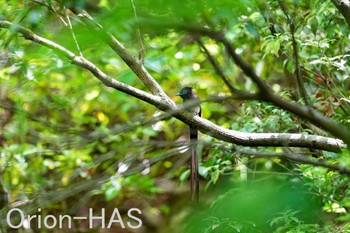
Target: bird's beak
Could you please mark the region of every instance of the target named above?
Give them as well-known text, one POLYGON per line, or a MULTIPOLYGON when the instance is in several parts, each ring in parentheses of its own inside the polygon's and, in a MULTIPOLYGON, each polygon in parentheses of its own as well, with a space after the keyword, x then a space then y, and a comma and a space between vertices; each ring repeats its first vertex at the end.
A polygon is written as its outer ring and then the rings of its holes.
POLYGON ((181 96, 181 92, 180 92, 175 95, 177 96, 181 96))

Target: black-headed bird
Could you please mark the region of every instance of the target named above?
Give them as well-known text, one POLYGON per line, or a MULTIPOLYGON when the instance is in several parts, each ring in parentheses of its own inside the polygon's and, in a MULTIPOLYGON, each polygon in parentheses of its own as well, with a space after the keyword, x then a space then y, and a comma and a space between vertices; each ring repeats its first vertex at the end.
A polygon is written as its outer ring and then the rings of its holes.
MULTIPOLYGON (((199 175, 198 170, 199 164, 198 166, 197 146, 196 148, 198 137, 198 130, 190 125, 189 126, 190 137, 191 143, 191 151, 190 174, 190 183, 191 197, 192 201, 194 201, 198 202, 199 198, 199 175)), ((198 96, 194 92, 192 87, 186 86, 181 89, 179 93, 175 94, 183 99, 184 103, 189 103, 190 101, 199 100, 198 96)), ((191 112, 196 115, 201 116, 201 110, 200 103, 198 102, 187 108, 187 111, 191 112)))

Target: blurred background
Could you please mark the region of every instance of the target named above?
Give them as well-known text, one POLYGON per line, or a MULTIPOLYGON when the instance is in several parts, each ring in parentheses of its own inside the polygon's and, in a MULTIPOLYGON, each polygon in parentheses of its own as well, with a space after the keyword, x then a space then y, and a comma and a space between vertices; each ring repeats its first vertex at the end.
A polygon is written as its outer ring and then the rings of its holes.
MULTIPOLYGON (((104 85, 90 73, 74 65, 63 56, 43 46, 24 39, 14 28, 6 29, 0 28, 0 179, 2 232, 235 232, 348 232, 349 224, 349 177, 331 169, 273 156, 291 149, 276 147, 245 147, 223 142, 201 133, 197 147, 200 155, 200 200, 198 204, 191 203, 189 191, 189 173, 188 126, 174 118, 160 119, 160 111, 148 104, 104 85), (57 215, 87 216, 91 207, 98 212, 105 207, 106 216, 111 216, 114 208, 118 208, 126 228, 116 221, 111 229, 102 229, 98 223, 91 229, 85 221, 75 221, 72 229, 39 229, 37 219, 32 221, 31 229, 10 230, 4 222, 9 208, 18 207, 29 215, 57 215), (137 225, 126 213, 133 207, 141 210, 142 227, 136 229, 129 228, 126 222, 137 225)), ((179 29, 181 25, 222 31, 235 47, 235 52, 251 65, 279 96, 301 104, 294 75, 296 65, 293 56, 293 35, 298 46, 299 65, 312 106, 325 116, 348 127, 350 122, 349 77, 349 27, 332 1, 261 1, 195 0, 189 1, 151 0, 91 1, 37 0, 33 1, 1 0, 0 19, 20 25, 85 57, 114 79, 145 91, 146 87, 112 49, 86 27, 76 15, 79 10, 85 10, 108 32, 112 34, 135 56, 144 59, 144 65, 166 93, 179 105, 182 101, 176 94, 183 86, 193 86, 202 101, 202 117, 222 127, 244 132, 267 133, 298 133, 331 136, 327 131, 270 103, 257 100, 229 99, 214 103, 207 98, 230 96, 230 86, 252 93, 258 89, 231 60, 224 46, 211 38, 179 29), (215 68, 210 58, 214 59, 228 79, 226 83, 215 68), (291 19, 296 29, 290 32, 291 19)), ((350 166, 349 151, 330 152, 307 149, 292 150, 316 160, 343 166, 350 166)))

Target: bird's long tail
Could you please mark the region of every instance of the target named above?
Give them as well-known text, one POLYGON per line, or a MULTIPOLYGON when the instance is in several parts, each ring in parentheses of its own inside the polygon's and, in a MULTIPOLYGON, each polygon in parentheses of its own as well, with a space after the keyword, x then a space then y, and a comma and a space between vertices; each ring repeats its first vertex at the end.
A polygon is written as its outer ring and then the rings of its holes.
POLYGON ((198 202, 199 198, 199 180, 198 165, 197 146, 198 134, 198 130, 190 127, 191 152, 190 172, 190 181, 191 197, 192 201, 194 201, 198 202))

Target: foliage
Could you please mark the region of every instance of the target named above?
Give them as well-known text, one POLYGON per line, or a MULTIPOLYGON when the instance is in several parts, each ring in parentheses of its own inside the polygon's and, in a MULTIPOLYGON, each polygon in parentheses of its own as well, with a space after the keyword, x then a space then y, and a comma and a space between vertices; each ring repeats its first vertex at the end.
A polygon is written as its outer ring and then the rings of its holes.
MULTIPOLYGON (((156 222, 154 228, 160 229, 159 216, 168 218, 170 230, 184 202, 179 197, 189 174, 186 164, 183 137, 187 127, 174 118, 158 121, 159 112, 148 104, 105 86, 90 74, 75 66, 54 51, 26 40, 14 31, 0 29, 0 154, 1 192, 7 196, 9 204, 19 203, 34 212, 40 206, 50 213, 77 212, 89 205, 95 207, 119 205, 123 208, 139 207, 156 222), (161 185, 164 178, 169 185, 161 185), (56 191, 55 198, 48 198, 56 191)), ((37 1, 1 0, 0 20, 7 20, 21 25, 77 53, 81 53, 114 79, 143 90, 147 90, 130 69, 98 36, 91 33, 73 14, 78 7, 84 9, 109 32, 113 34, 137 57, 141 46, 137 36, 137 29, 141 32, 146 49, 145 66, 169 96, 179 102, 175 95, 180 87, 189 85, 194 86, 198 95, 204 99, 212 95, 230 95, 230 89, 225 85, 196 41, 197 36, 180 30, 176 25, 202 26, 215 30, 222 30, 235 47, 236 53, 255 68, 256 72, 272 87, 276 94, 292 101, 304 103, 298 92, 294 74, 297 68, 295 64, 292 33, 298 46, 299 64, 311 105, 327 117, 348 127, 350 123, 349 29, 338 11, 330 1, 282 1, 295 25, 295 33, 291 32, 288 18, 277 1, 254 1, 202 0, 177 2, 168 0, 134 1, 137 12, 136 19, 130 1, 37 1), (69 16, 74 29, 69 29, 65 16, 69 16)), ((204 202, 208 203, 192 224, 185 225, 194 231, 219 232, 341 232, 349 229, 350 207, 348 176, 327 169, 277 158, 243 157, 241 152, 244 148, 202 136, 200 172, 205 194, 204 202), (324 221, 317 214, 322 212, 329 219, 324 221), (275 180, 264 183, 259 180, 275 180)), ((244 132, 294 132, 325 135, 329 134, 299 117, 266 102, 235 100, 228 100, 220 103, 206 102, 202 104, 202 116, 221 126, 244 132)), ((217 61, 232 85, 241 90, 252 92, 258 89, 234 64, 227 56, 224 46, 207 37, 200 37, 206 47, 217 61)), ((319 153, 312 150, 302 150, 305 155, 319 156, 318 160, 349 167, 349 150, 338 153, 319 153)), ((250 148, 260 152, 279 153, 290 148, 250 148)), ((189 217, 199 210, 186 210, 189 217)))

